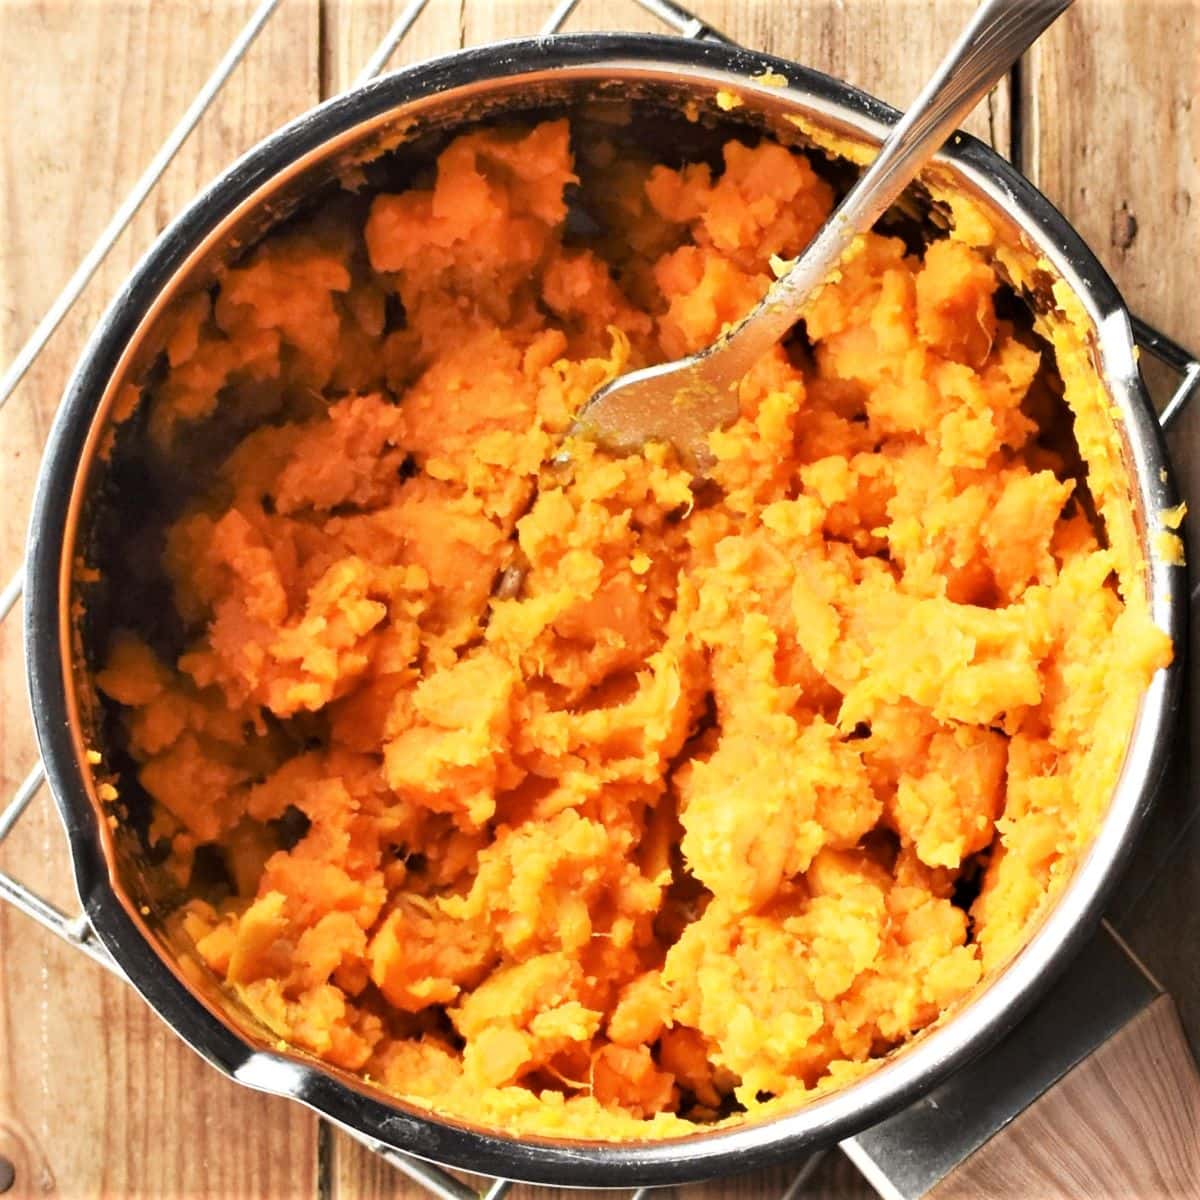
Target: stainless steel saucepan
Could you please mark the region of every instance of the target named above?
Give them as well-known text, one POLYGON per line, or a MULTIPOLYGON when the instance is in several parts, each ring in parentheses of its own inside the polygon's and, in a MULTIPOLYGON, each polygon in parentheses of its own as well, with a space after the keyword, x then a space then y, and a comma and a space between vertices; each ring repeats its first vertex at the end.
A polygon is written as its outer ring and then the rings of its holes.
POLYGON ((527 40, 464 51, 389 75, 318 107, 267 139, 219 177, 157 241, 99 324, 69 385, 47 446, 28 536, 26 623, 29 680, 37 732, 52 792, 66 827, 85 918, 122 973, 179 1035, 220 1070, 247 1085, 300 1100, 373 1146, 497 1176, 549 1183, 606 1186, 679 1182, 756 1168, 849 1138, 910 1107, 1007 1034, 1088 941, 1150 807, 1179 702, 1186 602, 1185 572, 1155 548, 1156 513, 1179 502, 1157 420, 1139 375, 1130 317, 1107 274, 1067 221, 1022 177, 985 145, 962 136, 939 157, 935 172, 973 199, 1002 236, 1042 259, 1045 285, 1065 279, 1091 322, 1092 353, 1120 417, 1116 427, 1143 549, 1152 616, 1177 639, 1176 663, 1157 674, 1142 702, 1120 778, 1093 846, 1026 947, 951 1016, 904 1047, 872 1074, 793 1113, 675 1140, 620 1145, 510 1138, 408 1106, 350 1075, 257 1039, 215 986, 168 945, 149 889, 144 851, 136 836, 110 829, 87 767, 85 745, 103 744, 104 730, 80 682, 103 639, 103 597, 78 578, 77 566, 105 536, 105 513, 117 511, 132 481, 100 450, 111 431, 113 406, 124 385, 147 370, 160 349, 165 306, 296 209, 386 155, 394 172, 427 164, 450 135, 483 121, 540 116, 598 100, 629 101, 632 122, 652 141, 663 122, 695 104, 704 114, 687 136, 712 139, 750 128, 796 143, 800 127, 863 145, 877 144, 896 113, 863 93, 812 70, 713 41, 630 35, 589 35, 527 40), (724 114, 712 102, 718 90, 736 90, 743 104, 724 114))

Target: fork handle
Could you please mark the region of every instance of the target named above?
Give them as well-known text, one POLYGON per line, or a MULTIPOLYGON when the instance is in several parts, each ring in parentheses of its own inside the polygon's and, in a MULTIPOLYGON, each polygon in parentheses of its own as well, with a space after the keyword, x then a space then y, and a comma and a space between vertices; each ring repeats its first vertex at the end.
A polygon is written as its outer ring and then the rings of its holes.
MULTIPOLYGON (((857 236, 871 228, 971 111, 1047 27, 1070 6, 1073 0, 985 0, 919 96, 891 131, 873 162, 787 273, 774 284, 764 299, 729 336, 723 350, 747 369, 781 339, 800 316, 803 306, 835 269, 857 236)), ((723 370, 728 378, 745 372, 723 370)))

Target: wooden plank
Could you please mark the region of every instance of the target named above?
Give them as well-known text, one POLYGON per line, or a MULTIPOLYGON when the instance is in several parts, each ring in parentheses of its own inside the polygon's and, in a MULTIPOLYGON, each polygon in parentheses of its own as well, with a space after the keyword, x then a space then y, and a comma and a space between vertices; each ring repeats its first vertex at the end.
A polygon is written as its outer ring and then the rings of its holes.
POLYGON ((1200 103, 1196 99, 1200 45, 1199 0, 1160 0, 1131 4, 1104 0, 1074 6, 1031 51, 1021 99, 1024 115, 1022 170, 1062 209, 1116 280, 1132 310, 1192 347, 1200 343, 1200 307, 1183 278, 1164 278, 1165 263, 1190 272, 1200 246, 1200 103))
MULTIPOLYGON (((321 0, 321 93, 323 98, 337 94, 353 84, 404 7, 389 0, 321 0)), ((322 1183, 324 1194, 338 1200, 364 1200, 387 1197, 397 1200, 426 1200, 426 1192, 375 1155, 344 1134, 327 1125, 321 1130, 327 1146, 322 1183)), ((431 0, 389 61, 388 70, 461 48, 463 41, 461 0, 431 0)))
MULTIPOLYGON (((690 7, 717 29, 742 45, 785 57, 840 77, 900 107, 912 100, 975 8, 974 0, 858 0, 850 7, 842 0, 811 0, 774 4, 756 0, 691 0, 690 7)), ((544 0, 465 0, 465 44, 529 33, 553 7, 544 0)), ((664 33, 668 28, 630 0, 582 0, 564 27, 565 32, 614 29, 664 33)), ((1004 81, 985 105, 970 117, 964 127, 1008 155, 1010 149, 1010 92, 1004 81)))
MULTIPOLYGON (((357 78, 394 22, 408 6, 391 0, 321 0, 321 77, 323 98, 347 89, 357 78)), ((430 0, 388 63, 388 68, 393 69, 457 49, 462 45, 462 0, 430 0)))
MULTIPOLYGON (((799 61, 844 78, 900 106, 912 98, 973 9, 973 0, 902 0, 858 0, 851 15, 840 0, 803 0, 799 3, 765 5, 761 0, 696 0, 692 6, 715 27, 741 43, 799 61), (914 19, 919 19, 923 35, 915 43, 911 36, 914 19), (903 43, 905 55, 893 53, 903 43)), ((413 43, 396 62, 451 48, 456 33, 464 46, 528 34, 538 28, 555 6, 546 0, 464 0, 461 7, 433 0, 413 32, 422 36, 420 54, 413 43), (455 11, 461 11, 460 25, 452 25, 455 11)), ((334 1196, 341 1200, 421 1200, 424 1194, 350 1139, 335 1135, 334 1196)), ((328 73, 337 88, 367 56, 384 21, 378 14, 383 0, 330 0, 327 51, 335 65, 328 73)), ((566 32, 615 29, 665 33, 665 26, 630 0, 582 0, 564 26, 566 32)), ((687 1189, 688 1200, 755 1200, 782 1195, 795 1170, 783 1168, 687 1189)), ((805 1194, 817 1200, 864 1200, 874 1194, 841 1155, 833 1152, 822 1163, 805 1194)), ((1008 83, 999 88, 986 109, 974 114, 966 127, 1008 154, 1010 147, 1008 83)), ((514 1200, 571 1200, 582 1192, 523 1187, 513 1190, 514 1200)))
MULTIPOLYGON (((258 1096, 225 1081, 174 1037, 134 994, 24 918, 0 906, 0 1154, 13 1161, 13 1197, 67 1196, 309 1197, 315 1191, 316 1121, 297 1105, 258 1096)), ((253 0, 134 0, 71 4, 56 2, 0 4, 0 154, 5 182, 0 199, 0 357, 8 362, 251 13, 253 0)), ((161 227, 222 167, 254 141, 317 98, 316 0, 287 0, 0 418, 4 502, 0 506, 0 570, 6 580, 19 561, 38 454, 59 394, 82 343, 113 291, 161 227)), ((0 864, 61 904, 72 900, 61 829, 44 796, 3 848, 0 864)), ((34 760, 25 702, 19 629, 6 621, 0 648, 0 796, 6 797, 34 760)))
MULTIPOLYGON (((871 0, 853 5, 853 20, 848 6, 838 0, 808 0, 780 6, 761 5, 753 0, 733 0, 725 5, 729 16, 722 17, 716 4, 711 23, 744 44, 776 53, 845 80, 901 108, 911 102, 977 6, 970 0, 871 0)), ((963 127, 1007 155, 1010 150, 1010 95, 1007 80, 966 121, 963 127)))
MULTIPOLYGON (((156 1025, 137 1001, 13 916, 0 912, 0 1148, 18 1160, 17 1196, 57 1189, 63 1194, 304 1195, 311 1191, 312 1122, 296 1109, 259 1100, 221 1082, 156 1025), (63 1111, 72 1112, 70 1145, 54 1140, 63 1111), (68 979, 73 1011, 69 1029, 58 1015, 68 979), (85 1068, 76 1047, 106 1046, 85 1068), (280 1150, 258 1161, 246 1142, 280 1150), (15 1014, 37 1014, 32 1035, 15 1014), (205 1112, 202 1135, 193 1119, 205 1112)), ((9 357, 250 9, 249 1, 124 0, 103 6, 26 2, 0 6, 0 93, 3 111, 21 116, 2 133, 6 188, 0 191, 0 350, 9 357), (62 113, 87 113, 79 130, 62 113)), ((1061 30, 1027 65, 1023 135, 1029 168, 1099 249, 1107 227, 1122 258, 1108 263, 1124 287, 1141 287, 1145 312, 1195 344, 1197 315, 1183 286, 1160 286, 1161 264, 1194 255, 1197 131, 1188 66, 1197 62, 1196 0, 1144 0, 1125 6, 1110 2, 1077 8, 1072 36, 1061 30), (1071 204, 1071 186, 1122 156, 1107 183, 1127 186, 1127 213, 1097 202, 1096 183, 1071 204), (1171 187, 1128 189, 1149 178, 1171 187), (1146 241, 1151 228, 1168 242, 1146 241), (1061 145, 1049 137, 1048 113, 1061 145)), ((332 94, 353 79, 402 4, 387 0, 289 0, 229 91, 7 412, 0 415, 7 503, 0 518, 0 576, 18 561, 25 505, 52 404, 81 340, 112 288, 159 226, 234 152, 321 94, 332 94)), ((852 8, 836 0, 767 5, 760 0, 695 0, 706 19, 739 40, 837 74, 900 105, 908 101, 973 6, 972 0, 859 0, 852 8)), ((529 32, 546 19, 552 0, 432 0, 392 65, 467 44, 529 32)), ((29 764, 19 640, 10 622, 0 641, 0 768, 9 787, 29 764)), ((38 813, 0 860, 61 899, 67 895, 56 823, 38 813)), ((334 1187, 338 1196, 422 1196, 371 1157, 340 1143, 334 1187)), ((627 0, 583 0, 566 28, 662 28, 627 0)), ((869 1194, 844 1161, 832 1154, 808 1194, 833 1197, 869 1194)), ((1007 152, 1011 139, 1007 92, 1003 89, 968 125, 1007 152)), ((788 1172, 688 1192, 689 1197, 774 1196, 788 1172)))

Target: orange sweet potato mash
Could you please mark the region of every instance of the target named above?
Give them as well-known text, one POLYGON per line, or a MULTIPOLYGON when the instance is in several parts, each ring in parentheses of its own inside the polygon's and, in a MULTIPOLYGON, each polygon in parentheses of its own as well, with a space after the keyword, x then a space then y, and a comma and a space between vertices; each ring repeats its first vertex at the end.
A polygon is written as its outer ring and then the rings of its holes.
POLYGON ((341 204, 277 233, 176 312, 163 376, 146 390, 149 440, 164 455, 224 413, 242 433, 167 531, 161 557, 187 644, 167 657, 133 628, 116 632, 96 685, 120 710, 126 745, 155 813, 150 832, 184 894, 176 928, 262 1029, 415 1104, 505 1131, 620 1139, 673 1135, 805 1099, 863 1073, 953 1005, 1018 947, 1089 841, 1108 803, 1141 692, 1172 651, 1106 529, 1088 462, 1049 436, 1055 406, 1070 417, 1051 349, 997 304, 999 281, 988 253, 951 234, 914 253, 899 238, 872 234, 811 305, 801 329, 740 383, 740 420, 712 436, 713 478, 700 487, 661 445, 624 459, 575 443, 568 471, 544 465, 580 403, 620 371, 701 348, 765 292, 773 258, 796 255, 830 211, 834 194, 803 153, 772 142, 725 144, 723 165, 655 166, 592 139, 576 161, 564 120, 460 135, 410 188, 341 204), (520 598, 492 598, 496 575, 518 552, 530 570, 520 598), (572 232, 566 200, 579 181, 594 221, 572 232))

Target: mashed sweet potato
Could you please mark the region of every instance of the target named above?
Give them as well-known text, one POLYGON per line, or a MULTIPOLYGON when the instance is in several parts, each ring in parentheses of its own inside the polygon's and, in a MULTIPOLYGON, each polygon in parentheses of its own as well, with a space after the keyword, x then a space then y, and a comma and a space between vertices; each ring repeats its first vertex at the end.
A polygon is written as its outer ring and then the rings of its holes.
POLYGON ((207 423, 224 420, 242 432, 166 532, 161 558, 186 644, 170 654, 134 628, 116 632, 96 684, 120 709, 125 746, 155 807, 149 838, 186 895, 177 928, 261 1029, 416 1104, 503 1130, 614 1139, 673 1135, 775 1104, 795 1104, 863 1072, 946 1011, 1016 950, 1103 817, 1142 690, 1171 654, 1089 494, 1089 467, 1048 435, 1062 394, 1047 347, 998 306, 998 276, 987 254, 950 235, 913 254, 899 238, 872 234, 812 304, 801 327, 740 383, 740 419, 712 436, 713 478, 700 487, 661 445, 624 459, 576 443, 569 471, 544 465, 579 404, 621 370, 701 348, 765 292, 773 258, 796 255, 830 211, 834 194, 803 154, 771 142, 725 145, 723 165, 655 166, 593 141, 576 163, 567 121, 460 135, 412 188, 340 205, 274 235, 175 313, 164 375, 144 390, 152 452, 170 460, 207 423), (492 598, 497 573, 519 552, 530 573, 518 599, 492 598), (588 227, 572 231, 567 192, 581 180, 588 227))

